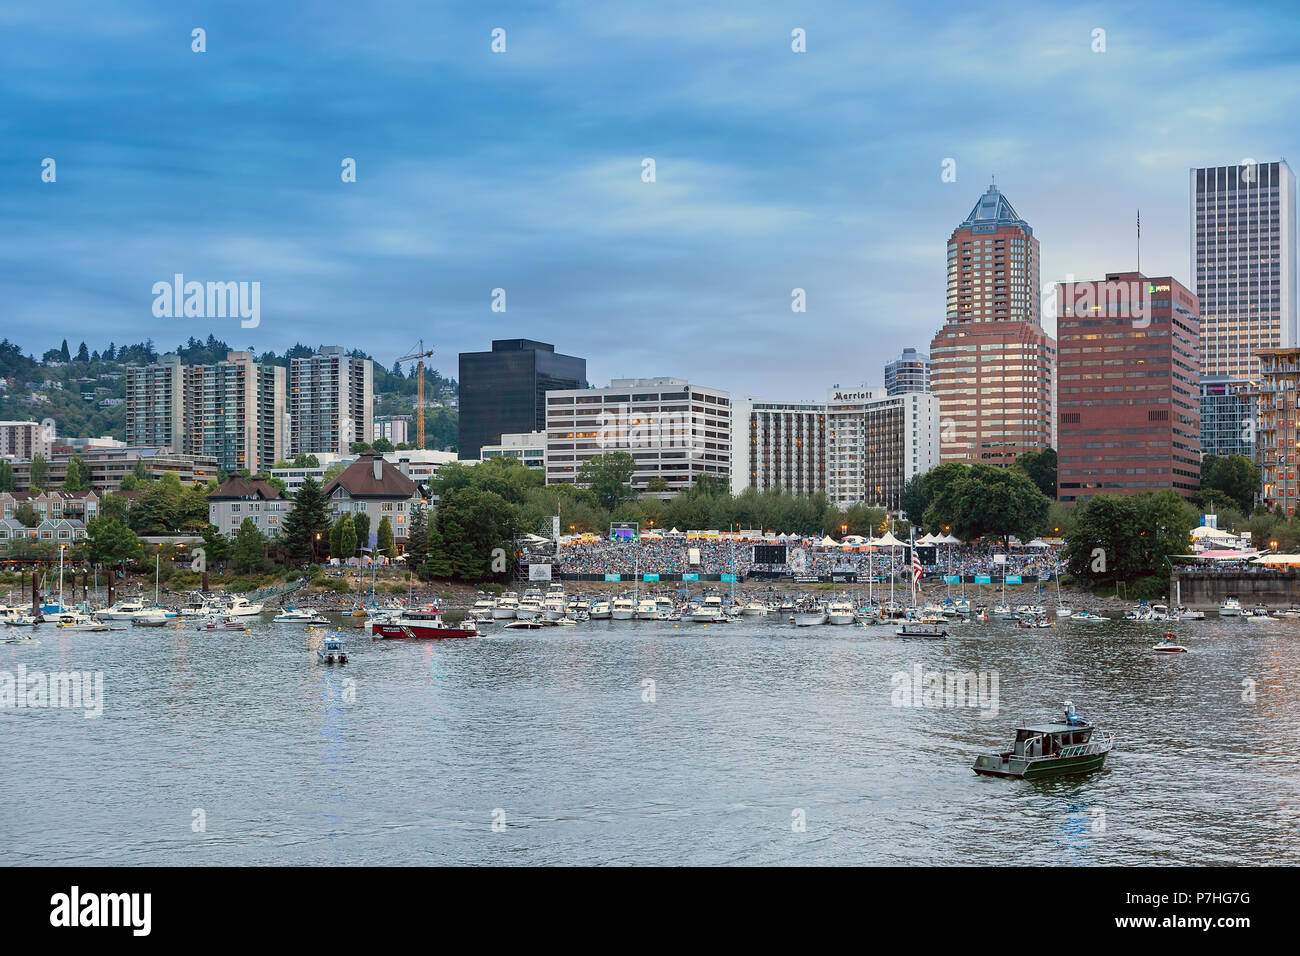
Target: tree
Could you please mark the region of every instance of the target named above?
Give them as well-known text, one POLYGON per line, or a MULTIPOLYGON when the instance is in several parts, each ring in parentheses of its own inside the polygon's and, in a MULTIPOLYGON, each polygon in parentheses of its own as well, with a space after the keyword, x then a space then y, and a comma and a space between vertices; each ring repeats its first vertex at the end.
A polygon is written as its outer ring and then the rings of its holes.
MULTIPOLYGON (((473 582, 492 576, 494 557, 504 554, 511 561, 517 529, 517 510, 495 492, 467 488, 452 493, 441 500, 435 515, 439 556, 445 555, 452 574, 458 579, 473 582)), ((431 541, 430 552, 432 558, 433 546, 431 541)))
POLYGON ((345 561, 355 555, 357 548, 357 537, 355 527, 355 521, 345 515, 340 519, 342 523, 340 530, 339 547, 339 555, 341 560, 345 561))
POLYGON ((83 340, 79 347, 76 358, 77 362, 82 363, 88 363, 90 359, 89 352, 87 345, 83 340))
MULTIPOLYGON (((1261 487, 1261 471, 1248 457, 1239 453, 1226 456, 1208 455, 1202 460, 1201 483, 1203 492, 1217 493, 1231 500, 1243 512, 1249 511, 1261 487)), ((1213 504, 1216 499, 1212 496, 1206 504, 1213 504)))
POLYGON ((1196 516, 1175 491, 1165 490, 1128 496, 1098 495, 1075 505, 1073 511, 1074 524, 1066 536, 1065 558, 1071 574, 1096 582, 1105 580, 1128 581, 1139 577, 1168 573, 1167 556, 1186 553, 1196 516))
POLYGON ((11 492, 15 490, 15 483, 13 467, 7 459, 0 459, 0 492, 11 492))
POLYGON ((1058 455, 1055 449, 1047 448, 1042 450, 1025 452, 1017 457, 1012 467, 1025 473, 1045 496, 1052 500, 1057 499, 1057 485, 1058 455))
POLYGON ((215 566, 226 559, 230 553, 231 543, 220 531, 216 525, 208 524, 202 529, 206 562, 210 567, 215 566))
POLYGON ((387 556, 390 560, 394 555, 395 542, 392 527, 389 519, 386 515, 381 518, 377 531, 377 543, 378 553, 387 556))
POLYGON ((101 515, 90 521, 86 528, 87 542, 87 552, 90 560, 105 566, 119 565, 129 561, 139 560, 142 552, 141 544, 135 533, 119 520, 101 515))
POLYGON ((261 568, 264 560, 265 538, 251 519, 246 517, 242 522, 233 542, 233 556, 236 569, 242 573, 248 573, 261 568))
POLYGON ((965 467, 965 472, 946 481, 925 512, 924 524, 931 529, 950 528, 952 533, 966 541, 995 534, 1006 545, 1013 534, 1024 541, 1039 533, 1047 522, 1051 500, 1042 494, 1026 474, 1015 469, 1004 469, 977 464, 965 467))
POLYGON ((285 550, 292 562, 300 564, 318 560, 319 539, 329 541, 330 517, 328 503, 319 484, 309 475, 304 480, 293 500, 294 506, 283 522, 283 538, 285 550))
POLYGON ((394 451, 394 445, 386 438, 380 436, 371 446, 372 450, 382 453, 386 453, 394 451))
POLYGON ((370 517, 367 511, 354 512, 352 519, 355 532, 355 543, 352 554, 356 554, 358 548, 369 547, 370 523, 370 517))
POLYGON ((38 452, 32 458, 30 469, 30 486, 32 490, 45 489, 48 475, 48 463, 44 455, 38 452))
POLYGON ((635 461, 627 452, 615 451, 596 456, 584 462, 576 477, 576 483, 589 489, 602 507, 611 510, 636 496, 629 482, 635 470, 635 461))
POLYGON ((450 580, 452 576, 452 568, 447 556, 441 535, 431 523, 426 540, 427 548, 426 558, 418 567, 418 573, 421 580, 450 580))
POLYGON ((329 540, 330 542, 330 555, 335 558, 343 560, 352 555, 342 553, 342 534, 344 523, 352 524, 349 516, 345 515, 340 515, 334 522, 331 527, 329 540))
POLYGON ((71 356, 67 340, 63 339, 60 351, 60 360, 65 363, 71 362, 71 356))
POLYGON ((24 527, 31 528, 37 527, 41 520, 34 506, 28 502, 24 502, 16 507, 13 514, 14 519, 21 523, 24 527))
POLYGON ((423 565, 428 555, 428 513, 423 503, 416 503, 411 510, 406 547, 407 567, 418 569, 423 565))
POLYGON ((83 473, 83 463, 79 455, 74 455, 68 462, 64 481, 61 489, 66 492, 79 492, 89 490, 89 485, 83 473))

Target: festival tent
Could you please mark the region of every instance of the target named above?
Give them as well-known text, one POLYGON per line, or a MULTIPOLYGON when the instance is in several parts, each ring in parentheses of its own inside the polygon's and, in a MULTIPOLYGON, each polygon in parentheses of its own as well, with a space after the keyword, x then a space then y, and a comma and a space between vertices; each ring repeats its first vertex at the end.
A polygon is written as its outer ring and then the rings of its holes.
POLYGON ((887 532, 885 535, 872 541, 873 545, 884 547, 900 547, 905 546, 905 543, 897 539, 891 532, 887 532))
POLYGON ((828 536, 825 536, 818 544, 819 547, 829 548, 838 546, 838 543, 828 536))
POLYGON ((1251 563, 1274 565, 1284 565, 1291 566, 1300 565, 1300 554, 1263 553, 1251 559, 1251 563))
POLYGON ((1192 538, 1199 543, 1208 544, 1215 543, 1220 544, 1237 542, 1238 536, 1222 530, 1202 525, 1191 532, 1192 538))
POLYGON ((949 534, 944 537, 937 539, 937 543, 940 543, 948 545, 961 545, 961 540, 951 534, 949 534))
POLYGON ((1025 547, 1034 548, 1050 548, 1049 544, 1040 538, 1035 538, 1026 544, 1025 547))
POLYGON ((676 535, 680 536, 684 533, 680 531, 675 527, 670 530, 667 534, 672 535, 676 535))
POLYGON ((915 542, 919 545, 929 545, 935 543, 935 538, 932 533, 928 533, 915 542))

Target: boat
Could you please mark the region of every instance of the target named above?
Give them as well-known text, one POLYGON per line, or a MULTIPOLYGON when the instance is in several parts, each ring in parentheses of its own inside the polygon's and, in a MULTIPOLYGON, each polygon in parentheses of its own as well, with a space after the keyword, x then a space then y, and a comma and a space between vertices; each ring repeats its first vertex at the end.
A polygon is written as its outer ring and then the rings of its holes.
POLYGON ((1228 596, 1221 603, 1219 607, 1219 612, 1220 616, 1240 616, 1242 613, 1242 607, 1239 600, 1234 596, 1228 596))
POLYGON ((247 624, 239 618, 226 615, 214 615, 198 625, 198 629, 203 630, 229 629, 234 630, 248 630, 247 624))
POLYGON ((828 616, 825 606, 816 602, 796 606, 793 617, 793 623, 797 626, 814 626, 826 623, 828 616))
POLYGON ((656 619, 659 609, 656 601, 652 598, 646 598, 638 601, 636 606, 635 617, 639 620, 651 620, 656 619))
POLYGON ((612 607, 609 601, 599 599, 591 604, 589 613, 592 620, 607 620, 611 618, 612 612, 612 607))
POLYGON ((1300 618, 1300 607, 1292 605, 1287 608, 1274 612, 1274 616, 1278 618, 1300 618))
POLYGON ((332 664, 336 663, 343 664, 349 659, 343 647, 342 637, 335 635, 327 635, 322 640, 321 644, 317 649, 317 659, 319 663, 332 664))
POLYGON ((131 619, 133 626, 147 626, 156 627, 165 625, 179 616, 176 612, 160 607, 151 607, 134 614, 131 619))
POLYGON ((1137 607, 1125 611, 1123 616, 1125 620, 1136 621, 1148 621, 1153 620, 1152 608, 1143 603, 1137 607))
POLYGON ((1099 622, 1109 620, 1105 616, 1084 610, 1075 612, 1070 615, 1070 621, 1087 622, 1099 622))
POLYGON ((685 621, 697 623, 716 623, 725 622, 727 618, 721 596, 717 595, 707 595, 700 601, 690 606, 682 617, 685 621))
POLYGON ((938 638, 946 638, 948 634, 947 630, 935 625, 916 623, 905 623, 896 628, 895 635, 901 637, 938 638))
POLYGON ((492 607, 492 619, 497 620, 507 620, 515 618, 519 603, 518 595, 514 592, 504 592, 492 607))
POLYGON ((832 625, 852 625, 856 619, 853 605, 849 602, 831 602, 827 608, 827 615, 828 623, 832 625))
POLYGON ((637 610, 637 602, 631 598, 626 596, 622 596, 614 599, 612 603, 611 617, 615 620, 630 620, 634 618, 637 610))
POLYGON ((542 604, 542 617, 548 621, 558 621, 566 616, 566 598, 562 589, 557 592, 553 587, 546 596, 542 604))
POLYGON ((234 617, 244 617, 257 616, 263 612, 264 606, 260 603, 253 603, 242 597, 234 596, 230 600, 229 606, 224 609, 224 614, 234 617))
POLYGON ((329 621, 312 609, 291 607, 281 609, 273 618, 272 623, 280 624, 329 625, 329 621))
POLYGON ((486 596, 482 596, 474 604, 469 613, 470 618, 479 623, 485 623, 494 620, 493 612, 496 602, 490 597, 486 596))
MULTIPOLYGON (((468 620, 458 626, 446 624, 442 619, 441 612, 435 609, 416 610, 412 609, 402 611, 387 619, 374 621, 371 626, 372 639, 430 639, 463 638, 477 636, 478 632, 475 623, 468 620)), ((505 625, 509 629, 517 624, 534 625, 539 628, 543 625, 534 618, 505 625)))
POLYGON ((1015 741, 1011 751, 978 756, 972 769, 978 775, 1008 778, 1034 779, 1057 775, 1092 773, 1103 768, 1106 757, 1113 745, 1113 735, 1098 730, 1075 713, 1072 705, 1067 701, 1065 721, 1039 724, 1023 724, 1017 728, 1015 741))
POLYGON ((1171 633, 1166 633, 1158 643, 1153 648, 1154 652, 1170 653, 1187 652, 1188 648, 1178 643, 1175 635, 1171 633))
POLYGON ((769 609, 767 605, 760 601, 752 601, 744 605, 741 611, 741 615, 745 617, 764 617, 769 613, 769 609))
POLYGON ((101 620, 131 621, 135 614, 145 610, 144 604, 138 600, 119 601, 119 602, 95 612, 95 617, 101 620))
MULTIPOLYGON (((1205 615, 1204 611, 1192 609, 1180 604, 1176 606, 1170 616, 1170 620, 1184 621, 1197 620, 1205 620, 1205 615)), ((1296 615, 1300 617, 1300 612, 1296 615)))
POLYGON ((522 619, 516 620, 503 626, 505 629, 520 630, 541 630, 547 625, 538 619, 522 619))
POLYGON ((62 629, 81 631, 100 632, 111 630, 108 624, 94 619, 93 617, 73 608, 58 614, 56 618, 56 626, 62 629))

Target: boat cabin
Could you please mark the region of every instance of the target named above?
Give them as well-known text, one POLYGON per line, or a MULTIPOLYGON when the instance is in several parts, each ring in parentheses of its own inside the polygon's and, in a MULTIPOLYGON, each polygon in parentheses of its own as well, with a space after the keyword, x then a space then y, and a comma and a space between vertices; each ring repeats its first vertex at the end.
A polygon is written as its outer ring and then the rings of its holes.
POLYGON ((1059 723, 1030 725, 1018 728, 1012 756, 1023 759, 1034 759, 1059 756, 1064 748, 1089 743, 1094 727, 1084 723, 1073 724, 1059 723))

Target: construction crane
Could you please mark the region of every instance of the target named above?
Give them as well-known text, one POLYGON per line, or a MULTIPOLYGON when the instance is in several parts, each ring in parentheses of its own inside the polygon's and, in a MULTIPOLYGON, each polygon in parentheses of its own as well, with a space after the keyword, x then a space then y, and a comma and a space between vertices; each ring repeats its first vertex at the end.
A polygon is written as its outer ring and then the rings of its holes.
POLYGON ((398 362, 413 360, 417 360, 417 417, 416 434, 417 448, 423 450, 425 446, 425 415, 424 392, 424 358, 434 355, 434 350, 423 350, 423 339, 420 339, 415 353, 397 358, 398 362))

